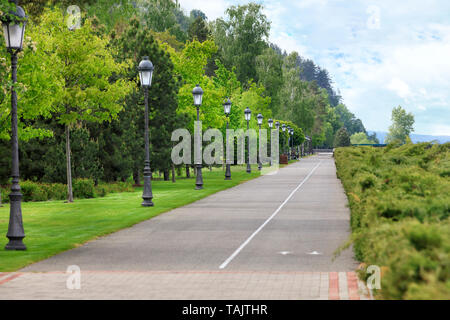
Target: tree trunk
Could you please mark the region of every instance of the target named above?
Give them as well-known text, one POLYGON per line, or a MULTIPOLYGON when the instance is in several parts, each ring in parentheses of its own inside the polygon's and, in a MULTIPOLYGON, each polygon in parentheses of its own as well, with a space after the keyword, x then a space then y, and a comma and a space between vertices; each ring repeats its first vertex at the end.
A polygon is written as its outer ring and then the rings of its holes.
POLYGON ((136 171, 133 172, 133 178, 135 185, 139 186, 140 184, 140 176, 139 171, 137 168, 136 171))
POLYGON ((1 192, 1 188, 0 190, 0 207, 3 207, 2 203, 1 192))
POLYGON ((175 167, 173 163, 172 164, 172 182, 174 183, 176 182, 175 173, 175 167))
POLYGON ((72 203, 73 201, 73 195, 72 182, 71 161, 70 139, 70 130, 68 125, 66 125, 66 150, 67 170, 67 179, 68 197, 67 202, 72 203))
POLYGON ((164 177, 164 181, 169 181, 169 169, 164 169, 163 173, 164 177))
POLYGON ((186 177, 189 178, 190 178, 190 169, 189 165, 186 165, 186 177))

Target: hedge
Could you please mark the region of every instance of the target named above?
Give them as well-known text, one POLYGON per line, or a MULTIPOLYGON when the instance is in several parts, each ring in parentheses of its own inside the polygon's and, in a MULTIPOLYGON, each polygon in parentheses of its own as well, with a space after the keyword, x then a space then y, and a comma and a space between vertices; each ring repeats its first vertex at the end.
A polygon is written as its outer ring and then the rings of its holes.
MULTIPOLYGON (((73 188, 74 198, 81 199, 103 197, 110 193, 129 192, 135 191, 131 183, 122 182, 112 183, 102 183, 96 186, 93 180, 89 179, 73 179, 73 188)), ((20 184, 24 202, 30 202, 56 200, 63 200, 67 199, 67 185, 58 183, 41 183, 29 181, 21 181, 20 184)), ((3 203, 8 203, 9 201, 10 186, 1 186, 0 189, 3 203)))
POLYGON ((376 294, 381 299, 450 299, 450 179, 448 175, 450 168, 450 143, 441 145, 426 143, 398 146, 391 145, 385 148, 359 147, 338 148, 335 152, 335 158, 338 176, 341 180, 348 197, 351 211, 352 241, 356 257, 366 265, 379 265, 382 271, 381 288, 376 294))

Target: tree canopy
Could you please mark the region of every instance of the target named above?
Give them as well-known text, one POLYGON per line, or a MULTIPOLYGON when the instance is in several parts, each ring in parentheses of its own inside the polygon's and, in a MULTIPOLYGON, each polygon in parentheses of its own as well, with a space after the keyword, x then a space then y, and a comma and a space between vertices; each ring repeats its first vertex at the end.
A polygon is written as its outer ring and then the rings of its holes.
POLYGON ((388 134, 386 138, 386 142, 389 143, 399 141, 402 143, 406 143, 409 138, 410 133, 414 131, 414 115, 411 113, 407 113, 405 109, 404 110, 401 106, 397 106, 399 107, 393 108, 391 117, 392 121, 392 125, 390 126, 388 134))
MULTIPOLYGON (((155 67, 152 85, 149 92, 150 112, 151 165, 153 170, 167 173, 170 165, 170 133, 177 128, 186 128, 192 131, 196 114, 191 91, 197 83, 203 88, 204 94, 200 114, 204 129, 217 128, 224 132, 227 123, 222 104, 227 97, 233 102, 229 118, 230 128, 245 128, 244 111, 248 106, 252 111, 251 128, 257 129, 256 114, 261 113, 264 117, 263 128, 268 128, 267 120, 271 118, 294 128, 294 146, 304 143, 305 136, 311 137, 313 147, 331 147, 345 135, 369 139, 363 124, 343 102, 327 70, 296 52, 288 53, 277 45, 268 41, 271 23, 265 14, 263 4, 252 3, 230 6, 221 18, 209 22, 204 13, 196 8, 186 15, 177 2, 169 0, 116 0, 112 5, 110 0, 36 1, 20 1, 30 18, 26 33, 24 52, 20 53, 17 89, 19 98, 19 134, 21 141, 23 177, 38 180, 64 182, 66 169, 64 162, 66 141, 66 127, 70 129, 72 169, 75 178, 91 177, 96 180, 113 181, 131 179, 137 184, 142 173, 144 134, 143 94, 138 81, 137 66, 143 56, 149 56, 155 67), (79 6, 81 11, 80 28, 72 31, 67 30, 68 8, 72 5, 79 6)), ((0 47, 0 153, 3 160, 10 157, 6 143, 10 134, 10 66, 9 57, 2 40, 0 47)), ((8 1, 0 0, 0 17, 7 9, 8 1)), ((0 181, 6 181, 7 170, 0 170, 0 181)), ((393 131, 405 133, 397 125, 393 131)))

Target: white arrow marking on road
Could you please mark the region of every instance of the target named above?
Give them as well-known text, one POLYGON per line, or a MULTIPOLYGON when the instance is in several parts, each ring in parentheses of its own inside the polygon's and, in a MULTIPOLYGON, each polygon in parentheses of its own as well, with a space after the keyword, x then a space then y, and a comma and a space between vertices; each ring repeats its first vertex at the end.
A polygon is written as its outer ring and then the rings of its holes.
POLYGON ((280 253, 278 254, 285 255, 292 254, 292 252, 286 251, 282 251, 277 253, 280 253))
POLYGON ((312 255, 320 255, 322 254, 316 251, 314 251, 310 253, 307 254, 312 255))

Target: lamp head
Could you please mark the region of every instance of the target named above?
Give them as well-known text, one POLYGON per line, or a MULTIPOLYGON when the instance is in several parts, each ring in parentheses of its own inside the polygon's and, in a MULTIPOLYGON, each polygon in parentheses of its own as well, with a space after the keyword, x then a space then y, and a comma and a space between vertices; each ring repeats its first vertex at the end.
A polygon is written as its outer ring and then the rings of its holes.
POLYGON ((198 107, 199 106, 202 104, 202 99, 203 91, 201 87, 200 87, 198 83, 195 88, 193 90, 194 105, 198 107))
POLYGON ((149 87, 151 86, 152 78, 154 67, 148 56, 144 56, 143 59, 140 63, 138 68, 139 72, 140 80, 142 86, 145 87, 149 87))

